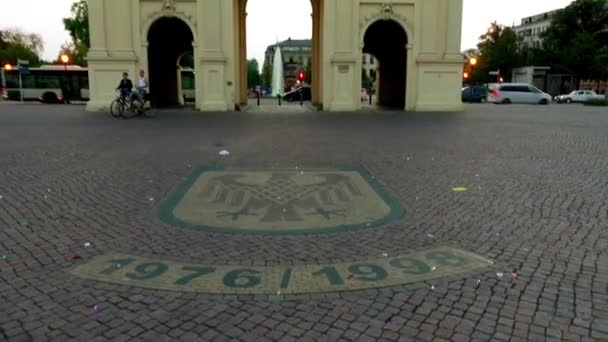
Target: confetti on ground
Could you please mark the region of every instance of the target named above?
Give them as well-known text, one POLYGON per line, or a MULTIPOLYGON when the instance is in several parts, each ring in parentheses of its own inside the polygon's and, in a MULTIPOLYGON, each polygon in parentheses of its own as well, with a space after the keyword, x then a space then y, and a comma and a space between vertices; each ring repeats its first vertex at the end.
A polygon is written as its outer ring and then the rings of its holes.
POLYGON ((155 198, 151 197, 150 196, 149 201, 154 201, 154 199, 155 198))
POLYGON ((222 156, 229 156, 230 154, 231 153, 227 150, 223 150, 219 152, 219 155, 222 156))
POLYGON ((478 285, 479 287, 481 280, 478 279, 476 283, 477 283, 477 287, 478 285))
POLYGON ((457 192, 464 192, 468 191, 468 188, 464 187, 454 187, 453 186, 452 191, 457 192))
POLYGON ((0 200, 4 198, 2 197, 4 196, 0 195, 0 200))
POLYGON ((277 292, 277 295, 281 295, 281 291, 279 289, 277 292))
POLYGON ((29 221, 28 223, 28 220, 24 219, 23 218, 20 222, 21 225, 24 226, 28 225, 29 221))
POLYGON ((351 274, 346 278, 348 279, 352 279, 353 277, 353 275, 351 274))
POLYGON ((384 257, 388 257, 388 254, 386 253, 382 253, 383 258, 384 257))
POLYGON ((85 244, 84 242, 84 247, 89 247, 91 245, 90 242, 86 242, 85 244))
POLYGON ((48 189, 49 194, 51 191, 51 189, 48 189))
POLYGON ((505 275, 501 272, 497 272, 496 275, 498 278, 501 278, 505 275))
POLYGON ((432 234, 427 234, 427 237, 432 238, 434 238, 434 235, 432 234))
POLYGON ((76 255, 72 257, 72 260, 81 260, 82 258, 81 256, 77 255, 76 255))
POLYGON ((7 260, 8 258, 8 256, 4 255, 2 256, 2 260, 7 260))
POLYGON ((92 312, 97 312, 99 307, 97 306, 99 305, 94 305, 92 309, 94 311, 92 312))
POLYGON ((435 289, 435 285, 432 285, 431 288, 431 290, 434 290, 435 289))
POLYGON ((389 318, 388 321, 387 319, 385 323, 387 324, 391 324, 392 322, 391 318, 390 320, 389 318))
POLYGON ((430 269, 433 271, 437 270, 436 269, 436 266, 434 266, 430 269))
POLYGON ((515 271, 511 273, 511 274, 513 278, 517 278, 518 276, 518 275, 515 271))

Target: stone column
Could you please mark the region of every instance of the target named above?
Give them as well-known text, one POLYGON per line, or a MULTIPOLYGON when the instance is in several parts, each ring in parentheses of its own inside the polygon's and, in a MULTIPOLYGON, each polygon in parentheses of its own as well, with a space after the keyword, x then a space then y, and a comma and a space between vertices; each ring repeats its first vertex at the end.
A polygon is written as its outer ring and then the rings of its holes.
POLYGON ((239 3, 238 13, 239 29, 239 39, 238 43, 239 59, 239 63, 240 67, 238 71, 239 75, 238 79, 240 79, 239 103, 242 105, 246 105, 248 101, 248 78, 247 55, 247 32, 246 28, 247 14, 246 10, 247 4, 247 0, 241 0, 239 3))
POLYGON ((105 21, 104 0, 88 0, 89 16, 90 38, 91 46, 89 50, 89 57, 107 57, 108 53, 106 44, 105 21))
POLYGON ((106 42, 111 56, 117 58, 134 60, 135 58, 133 42, 132 8, 132 2, 128 0, 104 0, 104 2, 106 13, 112 13, 109 15, 105 16, 105 23, 108 35, 106 42))
POLYGON ((199 54, 196 59, 197 105, 200 110, 207 111, 218 111, 233 110, 235 104, 238 100, 238 89, 234 89, 239 72, 239 64, 237 60, 239 53, 235 51, 238 44, 237 38, 238 22, 234 12, 238 10, 238 3, 225 0, 198 0, 197 5, 197 17, 199 36, 199 54))
POLYGON ((439 30, 438 24, 441 20, 441 12, 439 6, 438 0, 424 0, 419 3, 422 8, 421 13, 422 18, 420 18, 421 22, 420 28, 422 32, 419 37, 418 43, 420 47, 420 53, 419 58, 424 59, 435 59, 439 58, 438 53, 438 41, 439 33, 443 34, 443 32, 439 30))
POLYGON ((448 10, 446 40, 446 46, 445 50, 447 59, 458 59, 463 60, 460 52, 461 46, 462 21, 463 9, 463 0, 446 0, 447 2, 448 10))
POLYGON ((321 46, 320 35, 321 25, 320 14, 321 8, 319 0, 311 0, 312 8, 312 26, 313 30, 312 37, 312 75, 310 75, 311 79, 312 97, 312 103, 316 105, 320 104, 320 89, 321 85, 320 78, 321 73, 320 70, 321 65, 320 61, 321 55, 321 46))

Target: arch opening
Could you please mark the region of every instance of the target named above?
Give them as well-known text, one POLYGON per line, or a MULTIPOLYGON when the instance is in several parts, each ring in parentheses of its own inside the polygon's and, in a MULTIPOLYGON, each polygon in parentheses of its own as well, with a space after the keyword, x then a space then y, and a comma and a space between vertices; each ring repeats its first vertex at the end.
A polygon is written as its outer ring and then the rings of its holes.
POLYGON ((241 104, 247 104, 251 89, 260 88, 263 93, 272 97, 276 90, 272 90, 272 76, 275 70, 274 59, 277 43, 281 48, 283 63, 283 85, 282 93, 289 93, 292 88, 304 87, 304 98, 316 105, 322 105, 321 77, 323 16, 323 0, 270 1, 264 0, 236 0, 237 49, 239 89, 236 100, 241 104), (269 39, 260 45, 258 36, 268 35, 268 31, 263 31, 264 23, 268 21, 268 14, 264 7, 268 4, 275 6, 275 12, 281 12, 280 18, 275 19, 276 30, 270 33, 269 39), (259 69, 259 82, 252 82, 248 79, 250 58, 257 57, 259 69), (297 76, 301 72, 305 73, 303 82, 298 82, 297 76), (247 39, 256 36, 255 40, 247 39), (280 37, 274 33, 281 33, 280 37))
POLYGON ((163 17, 155 21, 151 26, 148 32, 148 62, 151 100, 153 105, 159 107, 169 107, 184 104, 184 96, 182 93, 182 66, 187 56, 193 56, 193 44, 194 36, 189 26, 181 19, 174 17, 163 17))
POLYGON ((376 100, 376 104, 381 107, 404 110, 405 109, 407 69, 407 51, 408 37, 406 32, 400 24, 393 20, 378 20, 369 26, 366 31, 364 37, 364 42, 363 53, 374 56, 377 60, 377 64, 374 85, 376 100))

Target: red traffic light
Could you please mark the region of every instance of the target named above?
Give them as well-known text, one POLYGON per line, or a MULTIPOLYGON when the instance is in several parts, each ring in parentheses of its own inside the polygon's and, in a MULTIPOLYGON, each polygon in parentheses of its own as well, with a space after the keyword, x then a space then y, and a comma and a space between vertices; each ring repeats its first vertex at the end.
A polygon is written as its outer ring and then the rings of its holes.
POLYGON ((298 74, 297 78, 299 79, 297 80, 303 81, 305 78, 305 73, 302 71, 301 70, 298 74))

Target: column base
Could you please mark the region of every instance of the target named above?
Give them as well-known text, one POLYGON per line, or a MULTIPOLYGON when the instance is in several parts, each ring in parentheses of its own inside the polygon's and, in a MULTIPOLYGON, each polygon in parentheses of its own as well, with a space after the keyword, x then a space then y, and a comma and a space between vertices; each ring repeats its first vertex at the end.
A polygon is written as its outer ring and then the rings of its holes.
POLYGON ((113 100, 103 101, 94 101, 92 100, 87 103, 86 107, 86 111, 89 112, 101 112, 108 111, 109 113, 111 102, 113 100))
POLYGON ((428 103, 424 104, 417 104, 415 108, 415 112, 460 112, 464 111, 464 104, 460 103, 444 104, 435 104, 428 103))

